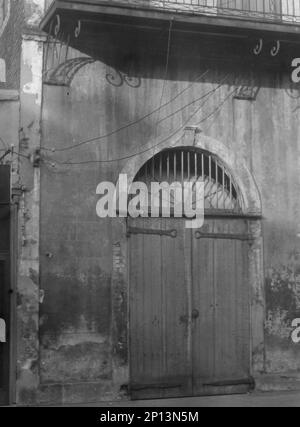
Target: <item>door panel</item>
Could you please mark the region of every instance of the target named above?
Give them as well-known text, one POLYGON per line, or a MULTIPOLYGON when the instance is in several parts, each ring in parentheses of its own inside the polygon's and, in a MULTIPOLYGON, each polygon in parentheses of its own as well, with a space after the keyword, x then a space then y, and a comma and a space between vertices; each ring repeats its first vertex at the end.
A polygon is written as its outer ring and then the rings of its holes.
MULTIPOLYGON (((176 224, 177 238, 161 238, 162 252, 162 310, 164 314, 163 335, 165 338, 163 343, 165 352, 164 355, 165 367, 167 374, 167 379, 176 378, 176 382, 181 385, 175 395, 184 395, 191 394, 192 379, 191 376, 191 348, 190 331, 191 325, 187 316, 191 303, 192 293, 191 283, 188 272, 190 268, 190 236, 185 233, 183 220, 175 220, 176 224)), ((161 219, 165 229, 170 229, 174 228, 174 220, 161 219)), ((174 395, 174 391, 168 389, 164 395, 174 395)))
POLYGON ((247 235, 247 222, 242 220, 216 220, 205 222, 206 232, 211 234, 211 238, 194 239, 193 258, 194 303, 199 305, 200 316, 193 328, 193 344, 194 394, 222 394, 238 392, 249 389, 250 378, 250 329, 248 283, 248 243, 244 241, 235 239, 225 239, 223 234, 247 235), (218 234, 223 235, 218 240, 218 234))
POLYGON ((215 370, 215 338, 213 329, 215 313, 214 312, 215 293, 214 284, 214 253, 213 242, 207 239, 199 240, 193 239, 193 310, 198 310, 199 316, 193 323, 193 372, 194 386, 196 390, 205 382, 209 381, 213 377, 215 370))
POLYGON ((183 224, 183 220, 153 219, 130 220, 130 226, 141 230, 141 233, 130 235, 130 329, 131 351, 130 359, 131 371, 131 393, 133 398, 145 398, 179 396, 189 394, 188 390, 191 385, 190 371, 187 341, 189 337, 188 330, 188 322, 186 315, 188 308, 188 296, 185 279, 183 224), (152 230, 161 231, 162 235, 143 234, 143 230, 152 230), (177 238, 162 234, 169 230, 177 230, 177 238))

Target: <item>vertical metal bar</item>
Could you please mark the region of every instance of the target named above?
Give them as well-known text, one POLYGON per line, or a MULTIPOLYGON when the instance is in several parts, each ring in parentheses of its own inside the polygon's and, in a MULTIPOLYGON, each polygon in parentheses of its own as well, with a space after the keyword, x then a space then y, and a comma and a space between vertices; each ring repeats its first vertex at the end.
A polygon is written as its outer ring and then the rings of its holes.
POLYGON ((225 169, 223 165, 222 167, 222 177, 223 191, 222 189, 223 195, 222 193, 223 201, 223 208, 225 211, 226 207, 226 200, 225 183, 225 169))
POLYGON ((230 183, 230 204, 233 205, 232 194, 232 182, 231 175, 229 175, 230 183))
MULTIPOLYGON (((58 43, 60 44, 58 56, 58 65, 60 65, 61 55, 63 47, 63 41, 59 41, 61 42, 58 43)), ((62 36, 61 34, 62 40, 64 39, 64 32, 62 32, 62 36)))
MULTIPOLYGON (((68 34, 67 39, 66 50, 65 57, 65 61, 69 60, 68 59, 69 50, 70 46, 70 34, 68 34)), ((66 77, 67 71, 67 67, 64 67, 65 79, 66 77)))
POLYGON ((204 155, 202 152, 201 157, 201 165, 202 179, 204 183, 205 177, 205 166, 204 159, 204 155))
POLYGON ((160 172, 160 182, 162 182, 163 178, 163 154, 161 151, 159 159, 160 165, 159 164, 160 172))
POLYGON ((174 155, 174 181, 178 180, 177 179, 177 154, 175 150, 174 155))
POLYGON ((50 24, 50 28, 48 36, 47 34, 46 49, 44 63, 44 72, 48 70, 48 66, 49 56, 48 58, 49 54, 50 44, 51 44, 52 32, 54 21, 52 20, 50 24))
POLYGON ((170 180, 170 154, 168 151, 167 158, 167 182, 171 181, 170 180))
POLYGON ((218 177, 219 179, 218 174, 218 162, 216 159, 215 163, 216 173, 216 206, 218 210, 219 204, 219 186, 218 177))
POLYGON ((154 181, 155 177, 155 157, 153 157, 152 160, 152 178, 154 181))

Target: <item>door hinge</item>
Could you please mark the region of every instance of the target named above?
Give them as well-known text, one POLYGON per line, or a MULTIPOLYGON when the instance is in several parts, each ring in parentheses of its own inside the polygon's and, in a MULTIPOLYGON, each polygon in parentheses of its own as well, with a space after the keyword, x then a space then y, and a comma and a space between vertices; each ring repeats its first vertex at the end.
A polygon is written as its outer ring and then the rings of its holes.
POLYGON ((243 385, 247 385, 252 389, 256 388, 255 387, 255 382, 254 378, 250 377, 248 378, 231 380, 227 380, 219 381, 208 383, 204 383, 203 386, 212 387, 226 387, 243 385))
POLYGON ((140 234, 145 235, 150 235, 167 236, 172 238, 176 238, 178 234, 176 229, 170 230, 147 229, 135 227, 128 227, 127 230, 127 237, 129 237, 132 235, 136 235, 140 234))
POLYGON ((164 390, 171 389, 175 389, 183 387, 183 384, 175 384, 177 383, 171 384, 166 383, 163 383, 159 384, 145 384, 137 385, 139 384, 131 385, 130 387, 131 391, 135 391, 135 392, 144 390, 153 389, 164 390))
POLYGON ((240 234, 220 233, 203 233, 199 231, 195 231, 195 238, 199 240, 200 239, 212 239, 233 240, 237 240, 250 242, 254 242, 254 240, 255 240, 253 236, 249 234, 240 234))

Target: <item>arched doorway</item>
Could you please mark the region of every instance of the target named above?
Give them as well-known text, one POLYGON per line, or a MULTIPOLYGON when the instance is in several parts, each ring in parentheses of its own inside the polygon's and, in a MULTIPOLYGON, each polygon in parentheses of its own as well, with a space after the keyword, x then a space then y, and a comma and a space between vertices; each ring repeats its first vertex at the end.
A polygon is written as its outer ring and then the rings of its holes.
POLYGON ((128 219, 127 227, 129 270, 130 389, 132 397, 137 399, 182 396, 224 394, 247 392, 253 386, 251 362, 251 354, 250 249, 254 239, 242 192, 234 177, 219 157, 203 149, 185 146, 161 151, 142 165, 134 179, 149 184, 153 182, 170 182, 202 179, 205 184, 205 223, 201 229, 186 229, 186 218, 169 217, 128 219))

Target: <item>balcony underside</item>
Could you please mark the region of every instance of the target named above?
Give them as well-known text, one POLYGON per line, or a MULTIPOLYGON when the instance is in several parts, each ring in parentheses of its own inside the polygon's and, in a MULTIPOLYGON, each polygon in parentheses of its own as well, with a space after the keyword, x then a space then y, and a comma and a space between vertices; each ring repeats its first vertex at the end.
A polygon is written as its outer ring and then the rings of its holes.
POLYGON ((300 43, 300 22, 284 20, 279 20, 278 16, 269 14, 264 17, 251 14, 230 14, 229 10, 227 14, 214 14, 199 10, 184 10, 180 8, 168 8, 156 6, 146 6, 143 1, 138 5, 132 5, 128 3, 115 1, 77 0, 68 1, 54 0, 41 23, 41 29, 48 33, 52 33, 58 14, 63 24, 69 27, 73 27, 80 21, 81 28, 85 27, 86 34, 89 27, 94 29, 102 24, 113 26, 130 26, 155 29, 160 29, 172 21, 174 31, 180 31, 210 33, 242 37, 266 38, 274 40, 289 41, 300 43))

